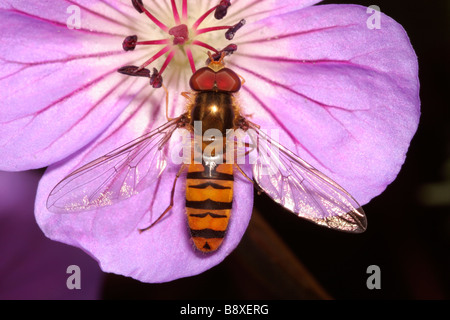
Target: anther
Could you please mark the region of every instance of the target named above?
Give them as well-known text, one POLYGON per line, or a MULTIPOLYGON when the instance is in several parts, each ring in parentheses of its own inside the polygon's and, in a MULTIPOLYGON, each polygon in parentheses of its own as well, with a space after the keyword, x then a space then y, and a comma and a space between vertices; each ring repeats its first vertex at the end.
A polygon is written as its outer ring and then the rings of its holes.
POLYGON ((144 69, 139 69, 139 67, 135 66, 126 66, 122 67, 117 70, 119 73, 131 76, 137 76, 150 78, 150 72, 148 69, 142 68, 144 69))
POLYGON ((125 38, 122 44, 123 49, 126 51, 131 51, 135 49, 137 41, 137 37, 136 35, 132 35, 125 38))
POLYGON ((215 11, 214 16, 215 18, 219 20, 225 17, 227 13, 227 9, 230 7, 231 3, 231 1, 229 0, 221 0, 215 11))
POLYGON ((140 13, 143 13, 144 12, 142 8, 143 8, 143 4, 142 0, 131 0, 132 4, 136 10, 140 13))
POLYGON ((211 61, 211 58, 215 61, 219 61, 222 56, 223 53, 225 55, 223 56, 228 56, 234 53, 237 49, 237 45, 235 44, 230 44, 223 49, 217 52, 218 53, 211 54, 211 57, 206 60, 206 65, 209 65, 211 61))
POLYGON ((150 86, 151 84, 153 88, 159 88, 162 86, 163 80, 161 75, 156 68, 153 68, 153 73, 150 78, 150 86))
POLYGON ((225 34, 226 39, 228 40, 232 40, 234 37, 236 32, 246 23, 245 19, 243 19, 235 25, 228 29, 228 30, 225 34))

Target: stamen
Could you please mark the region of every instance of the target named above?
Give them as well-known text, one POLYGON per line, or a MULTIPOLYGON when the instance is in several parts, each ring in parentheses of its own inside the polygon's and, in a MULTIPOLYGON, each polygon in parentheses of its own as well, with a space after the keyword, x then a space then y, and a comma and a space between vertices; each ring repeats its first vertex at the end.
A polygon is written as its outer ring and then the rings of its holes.
POLYGON ((192 53, 191 49, 188 47, 187 49, 186 47, 186 52, 191 68, 193 75, 196 71, 195 64, 192 53))
POLYGON ((137 37, 136 35, 132 35, 125 38, 122 44, 124 51, 131 51, 135 49, 137 42, 137 37))
POLYGON ((134 7, 139 13, 143 13, 143 12, 159 27, 164 31, 168 32, 168 27, 161 22, 152 15, 143 5, 143 4, 142 0, 131 0, 134 7))
POLYGON ((215 18, 219 20, 225 17, 227 13, 227 9, 230 7, 231 3, 231 1, 229 0, 221 0, 219 4, 216 9, 215 13, 214 14, 215 18))
POLYGON ((162 85, 163 81, 162 77, 159 72, 158 72, 156 68, 153 68, 153 73, 150 78, 150 86, 151 84, 153 88, 160 88, 162 85))
POLYGON ((162 74, 174 56, 175 55, 175 51, 173 49, 169 54, 160 70, 160 74, 162 74))
POLYGON ((142 0, 133 0, 131 1, 133 6, 139 13, 143 13, 143 9, 142 11, 143 5, 142 0))
POLYGON ((219 51, 218 51, 214 54, 212 54, 210 58, 209 57, 206 61, 206 65, 209 65, 211 61, 211 57, 214 61, 219 61, 222 56, 223 53, 225 55, 223 56, 228 56, 234 53, 237 49, 237 45, 235 44, 230 44, 223 49, 219 51))
POLYGON ((182 5, 182 19, 186 22, 187 22, 188 16, 187 0, 183 0, 182 5))
POLYGON ((246 23, 245 19, 242 19, 241 21, 232 27, 226 32, 225 36, 227 40, 232 40, 234 37, 236 32, 246 23))
POLYGON ((210 9, 205 13, 192 25, 192 29, 195 31, 198 27, 204 20, 204 19, 212 13, 218 6, 216 6, 210 9))
POLYGON ((175 22, 177 25, 181 23, 177 8, 175 2, 175 0, 171 0, 172 10, 175 22))
POLYGON ((159 39, 161 40, 156 40, 142 41, 136 42, 136 45, 154 45, 165 44, 169 44, 170 42, 170 40, 168 39, 159 39))
POLYGON ((171 46, 169 45, 167 45, 148 60, 142 65, 138 68, 141 69, 143 69, 144 68, 157 59, 164 54, 170 50, 171 50, 171 46))
POLYGON ((235 26, 216 26, 218 27, 213 27, 201 29, 197 30, 196 35, 198 35, 209 32, 220 30, 225 30, 225 29, 229 30, 235 26))
POLYGON ((119 73, 131 76, 135 76, 146 77, 150 78, 150 72, 148 69, 142 68, 144 69, 139 69, 139 67, 135 66, 123 66, 117 70, 119 73))
POLYGON ((203 42, 198 40, 194 40, 192 43, 193 45, 197 45, 203 47, 207 49, 215 52, 216 54, 218 51, 218 50, 207 44, 203 42))

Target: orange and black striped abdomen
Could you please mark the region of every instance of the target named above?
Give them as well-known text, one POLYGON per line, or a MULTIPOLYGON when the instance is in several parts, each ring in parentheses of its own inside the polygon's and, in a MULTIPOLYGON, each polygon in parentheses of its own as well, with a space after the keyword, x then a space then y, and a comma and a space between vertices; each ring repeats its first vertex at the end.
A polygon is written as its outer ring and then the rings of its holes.
POLYGON ((215 251, 221 245, 227 229, 232 207, 233 189, 233 166, 230 164, 219 164, 212 168, 199 164, 190 164, 188 169, 186 193, 186 209, 191 236, 195 245, 200 251, 207 252, 215 251))

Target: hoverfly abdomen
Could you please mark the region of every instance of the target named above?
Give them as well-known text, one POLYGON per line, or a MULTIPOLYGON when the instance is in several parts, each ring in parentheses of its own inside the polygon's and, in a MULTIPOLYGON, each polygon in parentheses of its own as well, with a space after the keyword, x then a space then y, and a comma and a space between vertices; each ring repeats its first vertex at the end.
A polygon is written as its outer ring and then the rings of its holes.
POLYGON ((188 168, 186 191, 186 210, 191 236, 195 245, 200 251, 209 252, 217 250, 223 240, 227 229, 232 207, 233 195, 233 166, 230 164, 220 164, 216 166, 208 166, 200 164, 191 164, 188 168))

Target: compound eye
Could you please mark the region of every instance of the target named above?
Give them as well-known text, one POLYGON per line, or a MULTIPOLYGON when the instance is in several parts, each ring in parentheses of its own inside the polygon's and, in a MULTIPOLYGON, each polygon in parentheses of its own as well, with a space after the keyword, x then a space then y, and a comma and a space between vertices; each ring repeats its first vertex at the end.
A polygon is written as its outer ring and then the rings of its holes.
POLYGON ((216 75, 214 71, 207 67, 203 67, 195 72, 192 76, 190 80, 190 86, 192 90, 197 91, 206 91, 213 90, 215 83, 215 81, 216 75))
POLYGON ((218 91, 233 92, 238 92, 241 86, 241 81, 239 77, 235 72, 230 69, 226 68, 224 68, 217 72, 216 75, 215 79, 218 91))

